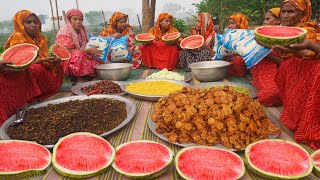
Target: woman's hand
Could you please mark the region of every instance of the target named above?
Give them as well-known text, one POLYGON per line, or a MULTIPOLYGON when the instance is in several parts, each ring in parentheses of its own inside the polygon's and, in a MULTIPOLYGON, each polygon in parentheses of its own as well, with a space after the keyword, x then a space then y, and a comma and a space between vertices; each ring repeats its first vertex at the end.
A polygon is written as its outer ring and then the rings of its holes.
POLYGON ((103 52, 96 47, 88 47, 90 48, 86 48, 85 51, 87 54, 98 57, 99 58, 101 58, 103 53, 103 52))
POLYGON ((18 73, 24 71, 24 69, 12 68, 7 65, 14 64, 10 62, 8 62, 0 61, 0 73, 4 72, 13 73, 18 73))
POLYGON ((122 35, 119 33, 117 32, 111 35, 111 36, 115 38, 115 39, 119 39, 122 35))
POLYGON ((276 51, 280 53, 290 53, 294 54, 299 51, 307 49, 311 49, 309 48, 311 43, 309 40, 304 40, 302 43, 298 44, 292 44, 287 47, 279 46, 281 45, 276 45, 272 47, 272 50, 276 51))

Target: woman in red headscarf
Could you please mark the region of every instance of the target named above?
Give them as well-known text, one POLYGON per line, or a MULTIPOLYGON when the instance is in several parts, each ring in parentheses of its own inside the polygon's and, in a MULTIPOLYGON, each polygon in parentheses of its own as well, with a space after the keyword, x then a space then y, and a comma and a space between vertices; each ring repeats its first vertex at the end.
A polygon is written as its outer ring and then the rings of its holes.
POLYGON ((170 33, 177 32, 178 32, 178 30, 172 26, 173 21, 173 17, 171 14, 167 13, 160 13, 157 20, 155 27, 151 28, 149 31, 149 33, 155 36, 155 37, 154 41, 149 44, 142 46, 142 59, 147 68, 151 68, 151 67, 159 69, 163 69, 165 68, 169 70, 173 70, 177 64, 178 62, 179 54, 179 50, 176 44, 167 44, 162 41, 162 36, 170 33))
MULTIPOLYGON (((281 53, 283 59, 286 59, 281 64, 276 75, 275 80, 278 86, 283 104, 283 112, 280 119, 283 124, 295 133, 295 140, 299 142, 304 143, 315 149, 320 149, 320 69, 319 52, 307 50, 300 51, 300 50, 291 51, 292 54, 285 52, 280 46, 276 46, 272 49, 281 53)), ((285 26, 300 27, 306 29, 308 32, 306 39, 315 43, 317 42, 317 33, 319 33, 319 28, 316 23, 310 21, 312 13, 311 6, 311 2, 308 0, 285 0, 282 5, 280 13, 281 25, 285 26)))
MULTIPOLYGON (((282 104, 280 96, 280 93, 274 79, 278 70, 278 67, 280 63, 281 59, 278 56, 280 55, 276 52, 272 51, 271 53, 251 69, 252 77, 252 82, 254 86, 258 89, 258 99, 261 104, 265 106, 278 106, 282 104)), ((280 8, 273 8, 268 11, 265 15, 264 25, 280 25, 281 22, 279 16, 280 12, 280 8)))
POLYGON ((48 43, 46 38, 41 33, 41 23, 38 17, 34 13, 27 10, 21 10, 14 15, 14 31, 9 38, 5 47, 6 50, 11 46, 23 43, 27 43, 35 45, 39 48, 37 59, 26 69, 18 70, 10 69, 3 63, 0 64, 0 82, 1 86, 0 93, 0 125, 9 117, 15 113, 16 109, 21 108, 28 102, 31 102, 44 99, 58 92, 60 86, 61 86, 63 78, 63 74, 59 59, 48 57, 48 43))
POLYGON ((70 9, 66 14, 66 19, 67 23, 60 29, 56 37, 56 43, 60 44, 67 48, 71 54, 71 58, 68 60, 62 63, 64 74, 78 77, 79 78, 85 76, 95 77, 96 73, 94 67, 95 65, 103 63, 103 62, 96 59, 91 56, 98 57, 102 55, 102 51, 98 50, 96 47, 92 47, 86 48, 86 44, 88 41, 87 33, 82 23, 83 21, 83 15, 81 11, 77 9, 70 9))
MULTIPOLYGON (((246 65, 242 57, 238 56, 239 55, 235 55, 227 58, 225 59, 231 62, 231 66, 228 67, 228 73, 231 75, 240 77, 245 75, 246 71, 246 65)), ((245 15, 240 13, 236 13, 236 14, 231 15, 228 20, 228 28, 231 29, 248 29, 249 25, 249 23, 246 16, 245 15)))
POLYGON ((210 15, 210 14, 206 13, 202 12, 204 13, 199 13, 196 20, 196 26, 191 29, 190 31, 191 35, 201 35, 204 37, 205 41, 204 45, 200 48, 195 50, 183 50, 180 52, 179 59, 181 67, 186 70, 189 70, 188 66, 193 63, 203 61, 208 61, 213 57, 214 53, 213 49, 215 34, 214 28, 214 24, 210 15))
MULTIPOLYGON (((135 42, 134 37, 135 39, 135 36, 131 26, 128 23, 128 15, 120 12, 116 12, 110 17, 109 24, 101 34, 101 36, 103 36, 107 37, 111 36, 115 38, 119 38, 122 36, 128 36, 128 49, 133 59, 132 61, 133 65, 133 69, 136 69, 140 67, 141 61, 141 52, 139 46, 136 46, 134 42, 135 42)), ((111 57, 110 54, 108 57, 108 61, 111 61, 111 57)))

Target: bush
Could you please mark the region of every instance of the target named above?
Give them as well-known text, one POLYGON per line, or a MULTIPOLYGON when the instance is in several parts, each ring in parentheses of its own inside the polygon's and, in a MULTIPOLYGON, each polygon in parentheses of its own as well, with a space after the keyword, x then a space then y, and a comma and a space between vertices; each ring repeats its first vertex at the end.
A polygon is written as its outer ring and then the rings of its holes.
POLYGON ((4 47, 2 46, 0 46, 0 54, 4 52, 4 47))
POLYGON ((174 18, 173 21, 173 26, 178 29, 179 32, 184 33, 188 33, 189 31, 189 30, 188 26, 187 26, 185 21, 182 19, 178 19, 174 18))

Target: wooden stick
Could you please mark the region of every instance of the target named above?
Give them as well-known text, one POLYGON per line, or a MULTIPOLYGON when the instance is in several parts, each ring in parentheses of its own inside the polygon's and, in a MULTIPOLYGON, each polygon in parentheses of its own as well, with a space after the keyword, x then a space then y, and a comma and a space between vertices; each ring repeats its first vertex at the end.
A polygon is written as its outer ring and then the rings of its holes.
POLYGON ((49 0, 51 9, 52 20, 54 29, 55 36, 57 34, 54 20, 54 15, 53 11, 52 2, 53 1, 49 0))
POLYGON ((142 29, 142 27, 140 21, 139 15, 137 13, 137 17, 140 28, 141 31, 142 29))
POLYGON ((188 14, 196 18, 197 16, 190 14, 192 13, 186 12, 188 14))
POLYGON ((103 26, 106 27, 106 21, 104 11, 102 9, 102 14, 104 22, 103 21, 103 26))
POLYGON ((56 8, 56 12, 58 25, 58 29, 60 29, 59 15, 58 9, 58 5, 57 0, 55 0, 56 8))

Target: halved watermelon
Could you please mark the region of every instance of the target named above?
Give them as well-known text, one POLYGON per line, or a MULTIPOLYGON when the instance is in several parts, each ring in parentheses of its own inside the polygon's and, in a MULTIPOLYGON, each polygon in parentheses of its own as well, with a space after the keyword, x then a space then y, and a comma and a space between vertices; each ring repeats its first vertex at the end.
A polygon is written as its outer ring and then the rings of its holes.
POLYGON ((125 143, 121 145, 116 148, 116 153, 114 161, 112 165, 115 170, 120 173, 131 178, 150 179, 155 178, 163 174, 167 169, 171 163, 173 159, 173 152, 167 147, 159 143, 151 141, 143 140, 138 141, 133 141, 125 143))
POLYGON ((261 175, 269 178, 288 179, 297 179, 302 178, 310 174, 312 170, 312 165, 311 160, 307 151, 297 144, 291 142, 278 139, 269 139, 267 140, 262 140, 251 144, 246 148, 245 152, 246 158, 249 164, 257 173, 261 175))
POLYGON ((255 38, 258 43, 268 48, 270 48, 274 45, 288 46, 291 44, 297 43, 301 43, 305 38, 307 33, 307 30, 302 28, 295 27, 281 26, 263 26, 255 29, 254 32, 255 38))
POLYGON ((50 164, 51 162, 51 153, 44 147, 34 142, 18 140, 0 140, 0 179, 24 178, 35 175, 43 173, 50 164))
POLYGON ((7 65, 15 68, 24 68, 31 64, 36 58, 37 57, 37 53, 39 49, 38 47, 32 44, 26 43, 21 43, 23 44, 18 44, 11 47, 4 51, 0 57, 0 60, 6 62, 11 62, 14 64, 7 65))
POLYGON ((147 33, 141 33, 143 34, 139 34, 135 36, 136 41, 140 42, 141 43, 149 43, 155 39, 155 36, 151 35, 153 34, 147 33))
POLYGON ((313 170, 315 175, 319 177, 320 177, 320 149, 318 149, 318 150, 313 153, 312 152, 311 158, 313 165, 314 169, 313 170))
POLYGON ((178 152, 175 158, 175 165, 178 172, 181 177, 185 179, 203 180, 220 179, 238 179, 242 177, 245 172, 245 168, 244 163, 240 156, 233 152, 213 147, 205 146, 193 146, 191 147, 184 148, 178 152))
POLYGON ((49 52, 49 56, 54 57, 62 58, 60 59, 63 61, 69 60, 71 56, 68 50, 63 46, 59 44, 54 44, 50 47, 49 52))
POLYGON ((114 148, 110 145, 108 141, 97 135, 90 133, 82 132, 70 134, 60 139, 54 147, 53 152, 53 157, 52 162, 54 167, 59 174, 73 178, 85 178, 97 175, 105 171, 111 164, 114 158, 115 154, 114 148))
POLYGON ((172 32, 174 33, 165 34, 167 35, 162 36, 162 40, 167 43, 171 43, 175 42, 180 38, 181 34, 182 33, 176 32, 172 32))
POLYGON ((204 37, 201 35, 192 35, 186 38, 181 41, 180 46, 183 49, 196 49, 201 47, 204 43, 204 37))

